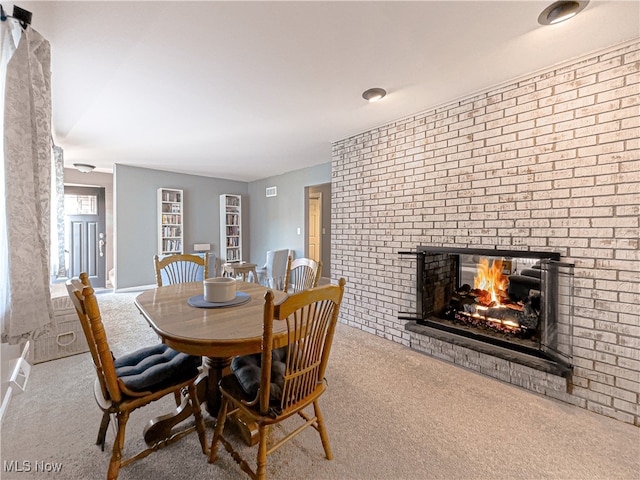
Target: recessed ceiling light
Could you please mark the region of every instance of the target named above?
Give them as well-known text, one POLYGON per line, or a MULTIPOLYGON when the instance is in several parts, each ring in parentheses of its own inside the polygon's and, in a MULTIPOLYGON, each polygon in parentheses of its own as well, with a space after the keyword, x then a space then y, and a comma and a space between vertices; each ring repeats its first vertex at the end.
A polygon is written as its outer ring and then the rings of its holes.
POLYGON ((550 5, 541 12, 538 18, 538 22, 542 25, 550 25, 560 23, 573 17, 585 8, 589 2, 589 0, 572 1, 560 0, 550 5))
POLYGON ((379 100, 383 98, 386 94, 385 90, 381 88, 371 88, 362 93, 362 97, 366 100, 370 102, 374 102, 379 100))
POLYGON ((79 171, 83 173, 88 173, 92 171, 97 167, 94 166, 89 164, 75 163, 72 165, 79 171))

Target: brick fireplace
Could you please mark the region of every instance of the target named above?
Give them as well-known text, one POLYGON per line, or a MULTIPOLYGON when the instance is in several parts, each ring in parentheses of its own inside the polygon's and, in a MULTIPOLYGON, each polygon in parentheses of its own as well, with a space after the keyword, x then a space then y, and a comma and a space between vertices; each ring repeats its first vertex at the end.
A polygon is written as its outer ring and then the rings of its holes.
POLYGON ((528 76, 334 143, 332 158, 332 277, 345 277, 348 282, 341 310, 341 321, 428 354, 624 422, 640 426, 640 324, 639 320, 640 290, 639 226, 640 208, 640 143, 638 132, 640 113, 640 42, 636 40, 528 76), (416 250, 418 246, 556 252, 575 266, 571 383, 564 376, 471 348, 440 335, 408 330, 399 312, 416 311, 416 265, 401 257, 398 252, 416 250))
POLYGON ((461 344, 471 349, 480 344, 483 350, 501 358, 506 350, 508 360, 514 358, 513 352, 520 353, 521 363, 536 368, 543 359, 546 370, 566 377, 571 376, 573 328, 573 265, 561 262, 557 253, 468 248, 444 248, 419 246, 415 251, 399 253, 414 259, 416 267, 416 312, 399 312, 399 318, 411 321, 404 326, 409 331, 431 337, 449 338, 454 343, 461 344))

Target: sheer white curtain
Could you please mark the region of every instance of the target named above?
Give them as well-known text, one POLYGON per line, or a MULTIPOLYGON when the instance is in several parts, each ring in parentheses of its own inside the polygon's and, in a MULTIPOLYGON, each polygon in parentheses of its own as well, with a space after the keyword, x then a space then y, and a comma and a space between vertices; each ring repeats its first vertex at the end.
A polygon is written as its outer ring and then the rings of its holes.
POLYGON ((51 264, 52 283, 66 277, 65 250, 65 226, 64 222, 65 218, 64 205, 64 153, 61 147, 53 145, 52 152, 52 182, 51 238, 51 264))
POLYGON ((0 74, 1 92, 0 115, 3 119, 1 148, 2 164, 0 179, 0 322, 2 342, 17 343, 23 338, 35 336, 49 325, 53 315, 50 296, 50 259, 51 143, 50 46, 48 41, 29 26, 24 31, 14 19, 0 22, 1 45, 0 74))

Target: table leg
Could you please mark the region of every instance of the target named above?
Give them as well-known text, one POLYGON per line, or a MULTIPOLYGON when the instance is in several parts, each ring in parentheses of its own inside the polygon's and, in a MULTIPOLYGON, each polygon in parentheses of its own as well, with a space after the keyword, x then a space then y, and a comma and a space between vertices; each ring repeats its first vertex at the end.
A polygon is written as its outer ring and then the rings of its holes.
POLYGON ((229 367, 232 358, 208 357, 203 357, 203 366, 204 372, 207 376, 206 383, 206 392, 205 405, 207 410, 211 416, 216 417, 221 403, 221 396, 218 387, 218 383, 224 374, 224 370, 229 367))

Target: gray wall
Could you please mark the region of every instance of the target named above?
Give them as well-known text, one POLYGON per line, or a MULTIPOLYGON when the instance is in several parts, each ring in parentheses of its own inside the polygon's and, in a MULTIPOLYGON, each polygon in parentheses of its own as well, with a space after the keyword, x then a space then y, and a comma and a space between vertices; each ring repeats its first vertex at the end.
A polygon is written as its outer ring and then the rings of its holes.
POLYGON ((251 242, 250 259, 261 266, 265 263, 267 251, 286 248, 294 250, 296 257, 304 255, 305 237, 305 187, 327 183, 331 183, 331 161, 319 165, 289 172, 284 174, 253 182, 249 184, 249 193, 251 208, 250 228, 251 242), (265 193, 266 187, 277 187, 277 196, 266 198, 265 193), (300 233, 296 233, 299 227, 300 233))
POLYGON ((243 230, 250 233, 243 238, 244 260, 263 266, 267 250, 286 248, 294 250, 296 256, 303 256, 305 241, 305 187, 313 186, 331 182, 331 161, 323 164, 249 183, 148 169, 115 164, 114 171, 115 211, 115 253, 116 289, 122 289, 156 284, 152 258, 157 252, 157 189, 161 187, 184 189, 184 236, 185 252, 191 252, 194 243, 211 243, 214 255, 219 258, 219 195, 225 193, 242 194, 243 230), (269 186, 278 186, 278 196, 265 198, 265 189, 269 186))
MULTIPOLYGON (((215 257, 219 258, 219 195, 224 193, 243 194, 243 228, 248 232, 249 218, 248 183, 134 167, 116 164, 114 168, 115 213, 115 235, 116 241, 115 252, 116 288, 121 289, 155 284, 153 257, 157 252, 157 189, 161 187, 184 189, 184 241, 185 253, 193 252, 193 243, 210 243, 215 257)), ((243 252, 249 252, 250 245, 249 236, 243 238, 243 252)))

